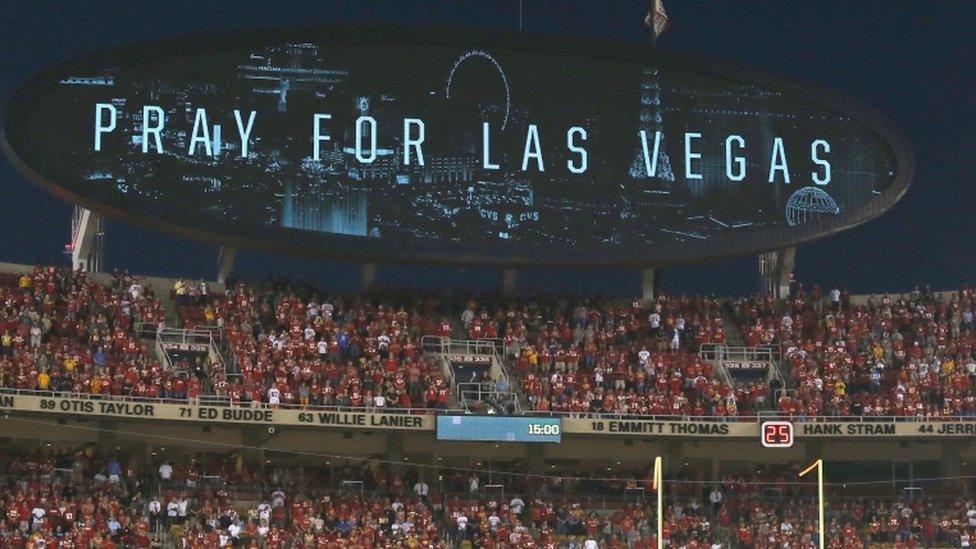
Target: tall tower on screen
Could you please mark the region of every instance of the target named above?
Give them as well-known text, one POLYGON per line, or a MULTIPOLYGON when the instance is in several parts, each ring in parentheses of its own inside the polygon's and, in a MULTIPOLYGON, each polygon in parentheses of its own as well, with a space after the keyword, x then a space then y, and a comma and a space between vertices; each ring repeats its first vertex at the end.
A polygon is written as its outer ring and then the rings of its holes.
MULTIPOLYGON (((649 142, 653 142, 656 131, 663 132, 663 118, 661 108, 661 94, 659 70, 655 65, 642 69, 641 86, 641 95, 639 112, 638 133, 643 130, 646 134, 649 142)), ((655 176, 663 181, 674 182, 674 175, 663 139, 659 147, 655 176)), ((643 180, 652 178, 647 172, 642 144, 638 144, 635 153, 629 172, 631 178, 637 180, 643 180)), ((648 150, 653 154, 653 146, 649 146, 648 150)))
MULTIPOLYGON (((664 117, 661 112, 661 70, 654 64, 641 69, 640 88, 640 107, 638 111, 637 134, 645 132, 649 144, 654 142, 655 132, 664 133, 664 117)), ((674 182, 674 171, 671 167, 671 161, 662 138, 658 151, 656 161, 644 158, 644 146, 639 141, 628 171, 628 179, 634 183, 645 183, 652 179, 669 182, 674 182), (653 178, 648 172, 647 166, 654 166, 653 178)), ((651 30, 651 45, 655 44, 668 26, 668 16, 660 0, 652 0, 643 23, 651 30)), ((627 206, 624 212, 624 216, 632 203, 633 195, 628 196, 627 185, 622 185, 624 202, 627 206)), ((650 144, 647 149, 649 154, 654 154, 654 147, 650 144)), ((667 189, 657 191, 667 195, 667 189)), ((646 186, 642 191, 647 191, 646 186)))

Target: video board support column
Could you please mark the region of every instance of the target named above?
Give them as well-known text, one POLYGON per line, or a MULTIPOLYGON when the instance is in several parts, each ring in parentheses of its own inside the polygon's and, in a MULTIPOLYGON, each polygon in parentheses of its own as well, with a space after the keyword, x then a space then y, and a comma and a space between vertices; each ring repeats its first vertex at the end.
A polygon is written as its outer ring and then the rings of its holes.
POLYGON ((219 248, 218 259, 218 263, 217 282, 221 283, 225 283, 227 278, 230 276, 234 266, 236 254, 236 249, 222 246, 219 248))
POLYGON ((654 268, 647 268, 642 271, 642 299, 645 303, 651 301, 655 298, 657 291, 656 283, 657 281, 657 270, 654 268))
POLYGON ((75 206, 71 222, 71 247, 70 252, 72 263, 72 269, 77 270, 82 269, 91 273, 101 272, 103 256, 104 222, 101 216, 89 210, 79 206, 75 206))
POLYGON ((788 297, 790 292, 790 279, 795 267, 796 247, 792 247, 784 249, 766 252, 759 255, 759 270, 762 281, 762 286, 761 290, 776 299, 782 299, 788 297))
POLYGON ((504 295, 509 295, 513 293, 517 285, 518 273, 518 269, 508 268, 502 272, 502 287, 504 295))

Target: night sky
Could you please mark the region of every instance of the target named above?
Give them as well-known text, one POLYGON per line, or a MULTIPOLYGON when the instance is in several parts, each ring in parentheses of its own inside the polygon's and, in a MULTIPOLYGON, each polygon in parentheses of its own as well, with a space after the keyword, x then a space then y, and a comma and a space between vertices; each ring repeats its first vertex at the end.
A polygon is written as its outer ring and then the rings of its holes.
MULTIPOLYGON (((659 43, 664 47, 744 62, 770 73, 797 78, 837 90, 881 112, 903 131, 915 151, 917 168, 909 193, 885 215, 856 229, 799 247, 797 275, 808 284, 845 285, 854 292, 904 291, 919 283, 945 290, 976 281, 976 60, 976 5, 975 1, 852 0, 664 0, 672 25, 659 43)), ((61 59, 129 42, 208 30, 281 25, 367 23, 515 29, 518 0, 393 0, 258 2, 215 0, 204 2, 56 2, 7 0, 0 15, 0 98, 4 99, 30 75, 61 59)), ((0 161, 0 261, 65 264, 71 207, 22 178, 3 157, 0 161)), ((524 0, 524 31, 645 42, 649 37, 643 21, 647 0, 524 0)), ((214 278, 218 248, 149 232, 109 220, 106 235, 108 268, 127 268, 136 273, 214 278)), ((320 286, 348 290, 358 285, 358 265, 306 260, 241 251, 234 274, 256 280, 273 273, 317 282, 320 286)), ((755 292, 759 282, 754 257, 737 262, 664 269, 661 286, 668 292, 738 294, 755 292)), ((629 295, 639 291, 639 274, 633 271, 522 271, 519 283, 525 287, 629 295)), ((498 270, 380 265, 376 282, 385 285, 491 288, 501 282, 498 270)))

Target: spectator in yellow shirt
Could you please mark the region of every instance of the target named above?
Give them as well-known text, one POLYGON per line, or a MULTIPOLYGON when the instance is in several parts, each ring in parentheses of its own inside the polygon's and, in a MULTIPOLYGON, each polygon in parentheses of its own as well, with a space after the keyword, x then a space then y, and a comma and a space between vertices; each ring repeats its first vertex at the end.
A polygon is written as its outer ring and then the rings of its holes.
POLYGON ((41 371, 37 376, 37 389, 45 391, 50 389, 50 384, 51 380, 49 374, 45 371, 41 371))
POLYGON ((834 386, 836 395, 841 397, 845 396, 846 390, 846 384, 842 380, 838 380, 834 386))
POLYGON ((174 283, 174 292, 177 304, 181 305, 185 304, 187 300, 188 288, 186 281, 182 277, 174 283))
POLYGON ((23 274, 19 280, 19 289, 30 289, 32 286, 32 281, 31 277, 27 274, 23 274))
POLYGON ((0 339, 0 347, 2 347, 2 354, 5 356, 10 356, 12 353, 13 338, 8 329, 0 339))

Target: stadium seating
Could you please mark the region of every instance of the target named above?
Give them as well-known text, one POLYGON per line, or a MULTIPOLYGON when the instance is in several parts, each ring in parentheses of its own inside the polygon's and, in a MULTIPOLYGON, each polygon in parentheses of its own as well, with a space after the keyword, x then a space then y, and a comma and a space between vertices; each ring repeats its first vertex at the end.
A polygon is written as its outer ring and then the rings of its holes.
MULTIPOLYGON (((459 546, 466 540, 482 547, 586 547, 587 539, 607 547, 655 547, 656 518, 652 492, 630 498, 608 496, 619 489, 616 479, 576 479, 564 473, 545 478, 519 479, 495 473, 512 486, 535 487, 529 491, 497 494, 478 484, 477 475, 458 470, 438 470, 431 487, 416 470, 394 471, 384 464, 361 462, 273 467, 231 456, 204 455, 140 464, 136 456, 102 453, 90 445, 66 451, 46 448, 30 451, 5 450, 0 456, 0 502, 6 515, 0 526, 0 543, 4 547, 142 547, 159 546, 222 547, 231 544, 244 547, 434 547, 459 546)), ((814 547, 818 521, 814 485, 795 481, 795 470, 781 469, 704 481, 681 477, 669 480, 665 498, 664 535, 672 547, 814 547)), ((850 487, 828 499, 826 535, 830 547, 956 547, 976 529, 976 503, 957 492, 909 501, 889 494, 867 497, 850 487)))
POLYGON ((579 413, 595 412, 628 415, 734 416, 756 411, 766 393, 765 386, 731 386, 716 377, 712 364, 699 358, 698 351, 702 343, 725 343, 724 324, 717 300, 702 298, 672 298, 663 297, 647 308, 635 303, 620 304, 608 301, 584 300, 575 303, 557 298, 534 300, 531 308, 522 304, 498 307, 484 306, 476 311, 468 307, 462 317, 465 330, 473 337, 501 337, 525 396, 534 410, 579 413))
POLYGON ((163 462, 157 467, 135 467, 123 456, 102 456, 87 447, 72 454, 0 454, 4 476, 0 497, 6 516, 0 529, 0 544, 4 547, 58 548, 69 547, 226 547, 232 544, 245 547, 372 547, 401 542, 409 546, 441 547, 440 528, 429 505, 408 491, 393 493, 372 483, 368 492, 344 493, 304 470, 275 469, 264 476, 256 465, 238 467, 222 462, 201 465, 194 460, 181 463, 163 462))
POLYGON ((775 343, 781 347, 794 390, 786 392, 779 400, 779 410, 791 416, 971 416, 976 413, 976 361, 973 356, 973 293, 968 289, 940 294, 917 290, 904 297, 871 296, 856 305, 845 293, 835 289, 827 299, 822 298, 817 288, 807 294, 800 287, 783 312, 777 312, 770 303, 746 299, 740 306, 741 330, 750 343, 775 343))
POLYGON ((189 400, 208 394, 233 403, 259 402, 270 405, 370 407, 417 410, 449 407, 452 396, 442 368, 423 353, 422 337, 452 334, 498 342, 525 407, 538 412, 607 413, 629 416, 750 416, 769 404, 788 416, 971 416, 976 412, 973 295, 970 289, 940 294, 920 290, 901 297, 881 296, 856 300, 836 289, 825 295, 798 287, 790 301, 777 303, 762 297, 728 300, 662 297, 651 305, 543 296, 514 300, 453 298, 416 292, 390 292, 326 298, 305 287, 276 282, 255 286, 240 284, 217 296, 204 285, 180 280, 169 296, 182 327, 205 327, 219 331, 227 343, 227 364, 190 366, 177 361, 169 367, 157 360, 147 339, 167 319, 163 300, 156 299, 154 290, 126 273, 115 273, 107 284, 98 284, 85 274, 55 267, 36 267, 31 274, 0 277, 0 299, 5 304, 0 322, 0 386, 19 389, 189 400), (726 324, 735 325, 735 337, 750 345, 771 344, 781 349, 785 389, 768 399, 769 388, 761 382, 731 384, 697 354, 702 344, 726 342, 726 324))
POLYGON ((439 329, 440 324, 418 310, 422 304, 406 298, 376 296, 375 303, 369 297, 331 300, 298 296, 291 287, 253 289, 242 283, 224 296, 216 297, 194 308, 184 308, 183 324, 192 327, 200 317, 199 311, 226 332, 232 358, 228 378, 215 381, 215 391, 218 396, 226 396, 233 402, 261 402, 269 404, 393 408, 446 408, 450 390, 436 364, 422 355, 421 340, 423 335, 439 329), (410 303, 411 307, 390 305, 398 301, 410 303))
POLYGON ((0 302, 5 303, 0 321, 0 384, 5 387, 110 395, 130 395, 148 397, 184 397, 196 381, 186 373, 164 368, 150 357, 146 343, 136 335, 136 328, 143 325, 154 326, 165 319, 165 314, 151 287, 144 287, 128 274, 116 273, 110 285, 96 284, 83 273, 52 267, 38 267, 29 275, 5 279, 0 291, 0 302))

